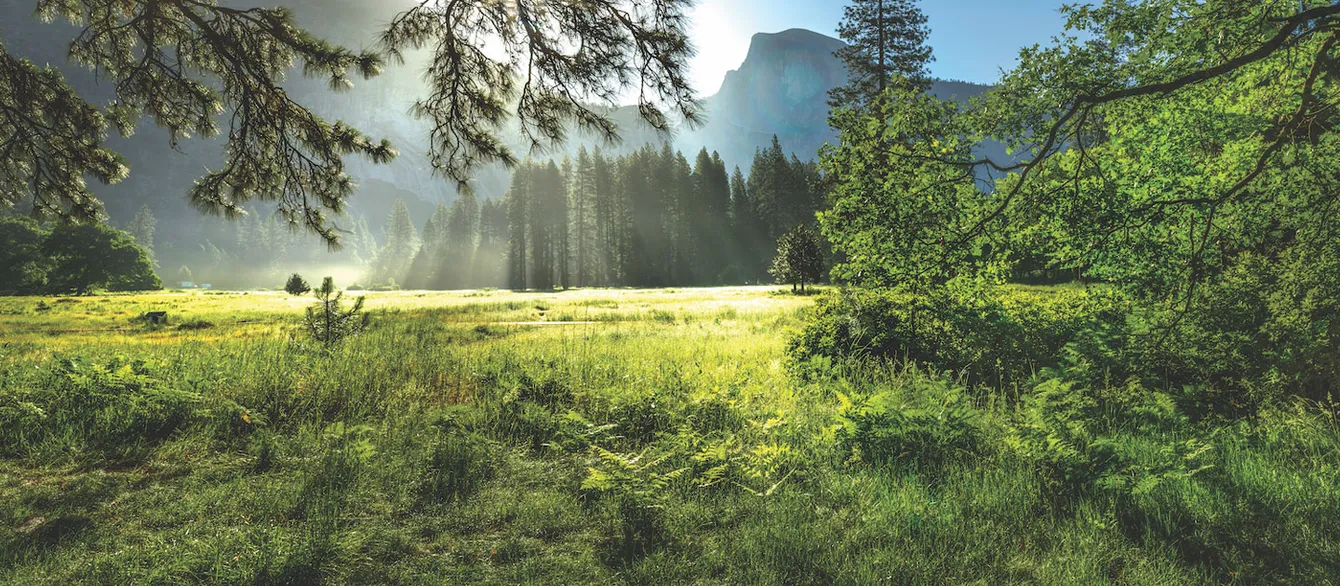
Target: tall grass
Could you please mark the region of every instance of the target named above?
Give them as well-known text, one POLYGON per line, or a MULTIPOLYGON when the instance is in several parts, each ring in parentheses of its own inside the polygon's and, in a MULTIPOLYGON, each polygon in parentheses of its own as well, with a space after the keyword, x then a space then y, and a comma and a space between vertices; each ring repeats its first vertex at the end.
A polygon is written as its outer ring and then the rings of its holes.
POLYGON ((964 380, 904 364, 814 360, 799 371, 784 358, 785 336, 809 301, 758 289, 552 293, 390 294, 369 296, 370 329, 326 352, 299 335, 300 306, 268 295, 110 297, 88 316, 57 303, 47 312, 6 313, 8 308, 36 306, 37 299, 0 300, 0 320, 9 325, 0 346, 0 583, 275 584, 497 583, 906 584, 981 583, 1336 584, 1340 547, 1340 427, 1327 409, 1301 402, 1273 406, 1246 420, 1192 421, 1155 390, 1029 384, 1004 390, 966 386, 964 380), (200 330, 134 330, 44 334, 112 323, 165 303, 216 326, 200 330), (538 303, 549 317, 596 324, 534 326, 538 303))

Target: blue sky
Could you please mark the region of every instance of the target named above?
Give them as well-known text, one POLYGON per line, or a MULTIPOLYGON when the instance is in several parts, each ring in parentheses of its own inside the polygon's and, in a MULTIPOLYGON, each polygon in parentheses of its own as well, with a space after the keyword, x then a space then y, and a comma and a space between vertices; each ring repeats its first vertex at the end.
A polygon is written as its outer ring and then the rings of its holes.
MULTIPOLYGON (((1047 42, 1062 29, 1064 22, 1057 9, 1069 0, 921 0, 920 5, 927 15, 932 32, 930 42, 937 58, 931 70, 938 77, 985 83, 995 81, 1001 68, 1011 68, 1021 47, 1047 42)), ((710 95, 716 92, 726 72, 739 66, 747 53, 750 39, 756 32, 777 32, 792 28, 805 28, 836 37, 836 29, 846 3, 841 0, 700 0, 694 9, 692 35, 700 53, 692 64, 693 80, 701 95, 710 95)))

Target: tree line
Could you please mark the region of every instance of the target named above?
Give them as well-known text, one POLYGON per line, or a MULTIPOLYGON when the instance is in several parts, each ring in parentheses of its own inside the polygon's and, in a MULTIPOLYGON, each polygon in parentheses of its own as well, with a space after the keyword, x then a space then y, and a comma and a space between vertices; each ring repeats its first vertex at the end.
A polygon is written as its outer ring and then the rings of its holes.
POLYGON ((388 219, 385 238, 371 270, 369 282, 418 289, 451 289, 489 287, 524 289, 627 286, 646 287, 719 285, 758 282, 767 280, 779 237, 798 226, 813 225, 824 200, 823 179, 815 162, 788 156, 775 136, 770 146, 757 150, 747 178, 738 166, 730 170, 718 154, 701 149, 692 162, 668 145, 648 145, 628 154, 613 156, 582 146, 574 159, 521 162, 515 169, 508 193, 502 199, 480 201, 466 192, 450 205, 441 204, 419 231, 402 201, 395 204, 388 219))

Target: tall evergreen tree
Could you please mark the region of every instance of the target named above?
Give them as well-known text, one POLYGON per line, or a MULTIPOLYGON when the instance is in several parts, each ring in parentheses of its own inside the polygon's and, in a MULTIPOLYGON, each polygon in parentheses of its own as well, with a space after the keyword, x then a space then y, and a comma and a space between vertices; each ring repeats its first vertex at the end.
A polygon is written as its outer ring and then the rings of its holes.
POLYGON ((148 205, 142 205, 129 224, 127 230, 138 244, 145 249, 155 269, 159 268, 155 252, 155 243, 154 239, 157 220, 148 205))
POLYGON ((397 199, 393 204, 385 226, 386 241, 378 254, 374 279, 377 284, 404 283, 411 263, 419 247, 418 235, 407 207, 404 201, 397 199))
POLYGON ((492 287, 507 287, 506 257, 509 238, 509 221, 506 200, 485 200, 480 207, 480 219, 479 240, 475 257, 475 268, 473 272, 478 280, 471 286, 492 287))
POLYGON ((757 277, 755 267, 760 238, 757 231, 759 223, 747 181, 739 166, 736 166, 730 180, 731 204, 731 227, 733 239, 733 249, 735 253, 732 258, 733 272, 737 280, 752 280, 757 277))
POLYGON ((835 52, 848 71, 848 83, 830 91, 830 105, 864 108, 895 85, 903 89, 927 90, 930 86, 928 63, 932 60, 932 49, 926 44, 929 33, 925 16, 917 6, 915 0, 850 0, 838 29, 839 36, 849 44, 835 52))
POLYGON ((424 225, 420 246, 411 263, 403 284, 406 289, 418 289, 441 288, 439 282, 439 271, 448 246, 448 224, 449 206, 440 202, 424 225))
POLYGON ((508 254, 508 286, 515 290, 526 290, 529 284, 527 279, 529 242, 528 243, 530 220, 533 211, 532 196, 532 171, 529 164, 525 163, 517 167, 513 172, 511 184, 505 200, 507 211, 509 231, 508 254))
POLYGON ((580 287, 591 285, 598 270, 596 255, 593 253, 597 242, 596 213, 597 180, 594 161, 584 146, 579 149, 572 179, 569 183, 571 193, 569 206, 572 223, 572 241, 575 257, 575 284, 580 287))
POLYGON ((136 243, 148 250, 152 254, 154 247, 154 238, 157 221, 152 211, 148 205, 142 205, 127 227, 127 231, 134 237, 136 243))
POLYGON ((443 289, 459 289, 471 287, 475 279, 472 270, 474 265, 480 213, 477 201, 472 193, 466 191, 461 193, 451 207, 447 221, 445 233, 445 249, 439 260, 437 278, 434 286, 443 289))

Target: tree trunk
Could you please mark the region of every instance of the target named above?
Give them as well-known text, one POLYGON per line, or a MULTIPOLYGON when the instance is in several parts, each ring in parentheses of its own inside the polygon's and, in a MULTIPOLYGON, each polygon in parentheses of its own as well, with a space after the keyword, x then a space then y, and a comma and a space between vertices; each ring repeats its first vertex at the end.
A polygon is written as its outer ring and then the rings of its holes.
POLYGON ((878 69, 879 81, 878 87, 881 95, 885 92, 887 80, 888 70, 886 60, 886 28, 884 14, 884 2, 881 0, 878 3, 878 9, 877 24, 879 31, 878 69))

